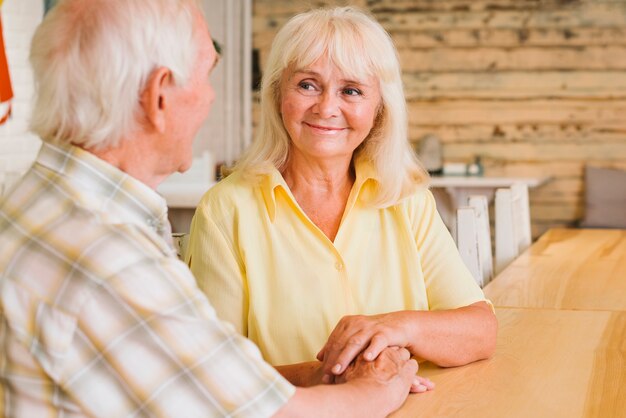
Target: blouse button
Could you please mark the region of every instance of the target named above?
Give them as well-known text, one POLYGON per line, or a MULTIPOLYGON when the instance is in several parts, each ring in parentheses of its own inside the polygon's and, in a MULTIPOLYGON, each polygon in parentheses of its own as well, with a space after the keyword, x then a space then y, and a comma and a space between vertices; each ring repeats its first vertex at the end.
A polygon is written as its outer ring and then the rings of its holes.
POLYGON ((343 268, 343 263, 342 263, 338 261, 335 264, 335 268, 339 271, 341 271, 343 268))

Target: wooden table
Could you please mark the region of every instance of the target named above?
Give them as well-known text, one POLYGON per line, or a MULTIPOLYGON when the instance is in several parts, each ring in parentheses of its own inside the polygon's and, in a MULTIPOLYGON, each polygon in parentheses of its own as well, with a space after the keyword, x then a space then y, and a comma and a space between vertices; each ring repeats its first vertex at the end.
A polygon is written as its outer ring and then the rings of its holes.
POLYGON ((432 379, 437 385, 433 392, 410 395, 405 404, 393 417, 456 417, 483 418, 488 417, 525 418, 626 417, 626 312, 549 310, 531 309, 499 308, 496 312, 500 327, 496 352, 493 358, 458 368, 442 369, 428 363, 422 364, 419 373, 432 379))
POLYGON ((562 229, 551 229, 484 288, 485 295, 498 307, 517 307, 598 310, 617 310, 626 311, 626 230, 562 229))

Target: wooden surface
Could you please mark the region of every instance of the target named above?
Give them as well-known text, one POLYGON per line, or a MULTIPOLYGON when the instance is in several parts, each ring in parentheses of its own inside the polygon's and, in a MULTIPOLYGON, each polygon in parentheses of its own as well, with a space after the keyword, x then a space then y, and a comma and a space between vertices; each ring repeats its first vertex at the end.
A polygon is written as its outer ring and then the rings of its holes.
POLYGON ((626 312, 582 311, 500 308, 496 312, 500 327, 496 352, 493 358, 458 368, 442 369, 428 363, 422 364, 419 373, 432 379, 437 385, 433 392, 410 395, 404 406, 392 416, 396 418, 433 417, 488 417, 527 418, 626 417, 626 312))
POLYGON ((516 307, 588 310, 619 310, 626 311, 626 230, 560 229, 551 229, 484 288, 485 295, 498 307, 516 307))

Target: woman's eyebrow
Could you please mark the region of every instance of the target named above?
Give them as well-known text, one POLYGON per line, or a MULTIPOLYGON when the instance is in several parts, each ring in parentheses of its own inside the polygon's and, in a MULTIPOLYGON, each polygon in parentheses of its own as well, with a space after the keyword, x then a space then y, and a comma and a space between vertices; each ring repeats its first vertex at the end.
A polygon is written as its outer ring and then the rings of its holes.
POLYGON ((296 74, 306 74, 316 76, 320 77, 319 76, 321 75, 317 72, 309 69, 298 69, 300 70, 296 70, 292 73, 295 75, 296 74))
POLYGON ((341 81, 344 83, 348 84, 352 84, 357 85, 363 87, 371 87, 371 85, 365 82, 360 80, 350 79, 342 79, 341 81))
MULTIPOLYGON (((353 84, 358 85, 364 87, 371 87, 371 85, 361 80, 353 79, 343 79, 339 80, 343 83, 348 84, 353 84)), ((320 74, 318 72, 308 69, 300 69, 294 71, 291 77, 292 77, 297 74, 304 74, 313 76, 320 77, 320 74)))

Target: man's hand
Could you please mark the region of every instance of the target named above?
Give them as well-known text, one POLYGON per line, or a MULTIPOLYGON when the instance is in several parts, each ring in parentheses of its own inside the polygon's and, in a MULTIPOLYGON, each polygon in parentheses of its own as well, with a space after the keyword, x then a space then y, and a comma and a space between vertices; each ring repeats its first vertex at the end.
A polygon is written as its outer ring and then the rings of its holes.
POLYGON ((331 374, 340 375, 352 361, 362 352, 365 360, 373 361, 386 347, 407 347, 410 342, 410 321, 406 320, 404 312, 394 312, 392 313, 370 316, 359 315, 343 317, 332 332, 327 342, 317 355, 317 359, 323 362, 323 369, 328 381, 331 374))
POLYGON ((334 378, 336 383, 343 383, 336 385, 319 385, 308 388, 298 388, 295 395, 288 402, 275 416, 276 418, 300 416, 357 417, 385 417, 400 407, 406 399, 417 377, 418 364, 415 360, 411 359, 408 351, 404 348, 393 347, 385 349, 374 361, 365 360, 361 354, 351 363, 343 374, 334 378))
POLYGON ((364 360, 363 355, 359 355, 355 361, 349 365, 345 372, 341 375, 336 377, 335 381, 338 383, 351 382, 355 383, 357 382, 376 387, 378 393, 384 392, 388 398, 390 407, 394 410, 400 407, 404 402, 413 386, 418 368, 417 362, 410 358, 410 354, 406 349, 394 347, 385 349, 374 361, 364 360))
MULTIPOLYGON (((354 363, 348 366, 344 374, 334 377, 334 383, 341 383, 364 377, 368 377, 368 373, 373 375, 377 378, 382 378, 386 372, 388 378, 393 376, 393 372, 390 372, 390 366, 389 361, 391 361, 398 367, 399 362, 407 362, 409 361, 417 363, 415 360, 410 360, 410 354, 408 350, 395 347, 391 347, 386 349, 377 357, 377 361, 372 362, 364 359, 362 355, 358 356, 354 363)), ((434 389, 435 385, 430 379, 414 375, 411 383, 410 392, 415 393, 419 393, 434 389)))

